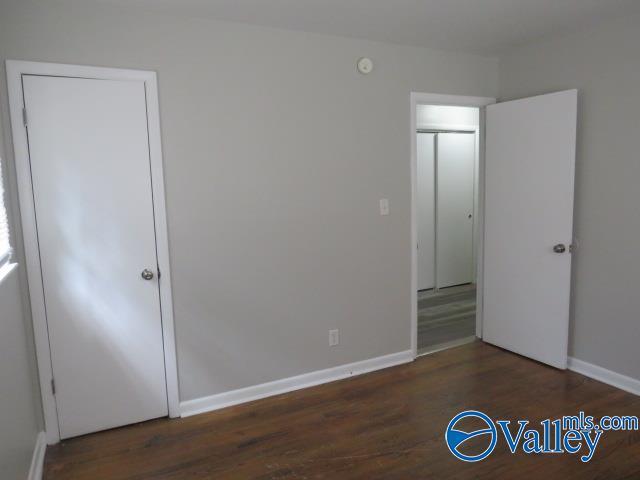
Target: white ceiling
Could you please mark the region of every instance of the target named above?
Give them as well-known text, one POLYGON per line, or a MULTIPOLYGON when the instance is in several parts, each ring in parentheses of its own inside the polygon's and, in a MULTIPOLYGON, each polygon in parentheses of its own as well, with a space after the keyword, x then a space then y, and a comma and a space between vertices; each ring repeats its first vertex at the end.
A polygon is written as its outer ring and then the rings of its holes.
POLYGON ((120 5, 164 10, 176 14, 203 17, 296 30, 368 39, 394 43, 491 55, 542 37, 585 28, 609 18, 640 12, 640 0, 92 0, 120 5))

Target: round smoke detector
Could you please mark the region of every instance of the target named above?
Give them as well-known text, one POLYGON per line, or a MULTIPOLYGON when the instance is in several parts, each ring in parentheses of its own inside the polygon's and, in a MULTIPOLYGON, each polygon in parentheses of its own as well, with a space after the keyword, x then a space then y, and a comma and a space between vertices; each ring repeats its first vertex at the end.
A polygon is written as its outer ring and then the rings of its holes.
POLYGON ((357 67, 358 71, 362 74, 370 74, 373 69, 373 63, 371 59, 366 57, 364 57, 359 59, 357 63, 357 67))

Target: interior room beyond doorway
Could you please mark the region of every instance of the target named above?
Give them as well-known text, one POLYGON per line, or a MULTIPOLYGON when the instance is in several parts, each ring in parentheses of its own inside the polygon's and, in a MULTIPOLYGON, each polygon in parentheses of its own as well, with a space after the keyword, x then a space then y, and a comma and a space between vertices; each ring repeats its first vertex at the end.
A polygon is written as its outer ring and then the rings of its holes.
POLYGON ((476 325, 477 223, 478 201, 479 139, 479 109, 470 107, 431 105, 416 105, 417 217, 418 341, 418 354, 425 354, 475 339, 476 325))

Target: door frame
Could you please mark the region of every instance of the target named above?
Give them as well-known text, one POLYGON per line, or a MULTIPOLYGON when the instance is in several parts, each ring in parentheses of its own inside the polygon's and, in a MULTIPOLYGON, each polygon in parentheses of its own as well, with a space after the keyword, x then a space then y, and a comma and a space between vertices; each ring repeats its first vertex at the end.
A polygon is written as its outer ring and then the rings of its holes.
POLYGON ((23 113, 24 102, 22 80, 23 75, 34 75, 143 82, 146 95, 151 184, 158 267, 162 274, 159 281, 160 303, 168 411, 170 418, 179 417, 179 394, 171 281, 161 139, 157 76, 154 71, 146 71, 23 61, 7 60, 6 64, 11 124, 23 234, 26 267, 40 385, 47 443, 54 444, 60 441, 59 421, 52 386, 53 373, 44 298, 36 219, 27 135, 23 113))
POLYGON ((436 105, 474 107, 479 109, 479 131, 477 135, 479 144, 478 201, 477 223, 478 227, 476 250, 477 254, 476 265, 477 290, 476 297, 477 304, 476 317, 476 336, 482 339, 482 322, 483 300, 482 279, 484 223, 484 107, 496 103, 496 98, 454 95, 448 95, 418 92, 410 92, 410 141, 411 147, 410 170, 411 192, 411 242, 410 246, 411 258, 410 327, 410 344, 414 359, 418 356, 417 341, 418 316, 417 301, 417 244, 418 240, 417 231, 417 120, 417 105, 436 105))

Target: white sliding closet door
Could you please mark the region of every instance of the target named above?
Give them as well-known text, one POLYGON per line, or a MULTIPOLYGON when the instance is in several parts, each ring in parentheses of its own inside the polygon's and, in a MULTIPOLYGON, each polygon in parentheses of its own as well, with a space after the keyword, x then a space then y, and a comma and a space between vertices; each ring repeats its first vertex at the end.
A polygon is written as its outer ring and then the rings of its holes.
POLYGON ((418 290, 432 289, 435 285, 435 175, 434 171, 435 149, 435 133, 417 133, 417 205, 418 249, 418 290))
POLYGON ((473 279, 473 227, 475 156, 476 141, 474 133, 438 133, 436 142, 437 168, 437 216, 436 259, 438 288, 471 283, 473 279))

